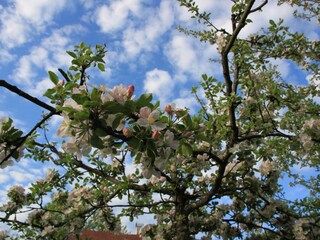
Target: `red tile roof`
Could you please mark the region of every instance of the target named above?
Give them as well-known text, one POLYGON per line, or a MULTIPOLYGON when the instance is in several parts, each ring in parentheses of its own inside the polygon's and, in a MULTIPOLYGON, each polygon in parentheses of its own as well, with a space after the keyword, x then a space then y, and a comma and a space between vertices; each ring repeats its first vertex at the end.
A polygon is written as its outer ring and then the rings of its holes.
MULTIPOLYGON (((110 232, 102 231, 83 230, 80 235, 80 239, 83 240, 140 240, 142 239, 139 235, 135 234, 118 234, 110 232)), ((74 238, 70 238, 70 240, 73 240, 77 238, 72 237, 74 238)))

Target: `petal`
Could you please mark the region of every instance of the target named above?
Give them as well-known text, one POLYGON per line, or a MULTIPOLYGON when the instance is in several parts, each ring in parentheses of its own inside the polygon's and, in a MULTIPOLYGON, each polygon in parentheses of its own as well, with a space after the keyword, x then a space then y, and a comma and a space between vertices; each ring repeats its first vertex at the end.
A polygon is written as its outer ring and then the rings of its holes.
POLYGON ((140 110, 140 117, 143 118, 148 119, 148 118, 151 113, 151 109, 148 107, 142 107, 140 110))
POLYGON ((156 131, 160 131, 166 128, 166 125, 160 122, 155 122, 155 123, 151 125, 152 130, 154 131, 158 130, 156 131))
POLYGON ((143 127, 147 127, 149 125, 147 119, 140 118, 140 120, 139 118, 137 122, 138 124, 139 125, 143 127))

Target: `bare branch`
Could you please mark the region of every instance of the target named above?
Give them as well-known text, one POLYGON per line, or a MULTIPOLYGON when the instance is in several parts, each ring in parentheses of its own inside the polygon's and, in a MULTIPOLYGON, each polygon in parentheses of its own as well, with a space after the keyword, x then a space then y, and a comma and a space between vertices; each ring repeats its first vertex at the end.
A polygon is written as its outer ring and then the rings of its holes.
POLYGON ((34 97, 23 91, 17 87, 13 85, 10 84, 4 80, 0 80, 0 87, 4 87, 12 92, 13 92, 39 106, 51 112, 54 112, 55 114, 59 114, 54 107, 53 107, 38 99, 34 97))
POLYGON ((250 13, 256 12, 257 11, 261 11, 264 6, 268 3, 268 0, 265 0, 262 4, 255 8, 250 11, 250 13))

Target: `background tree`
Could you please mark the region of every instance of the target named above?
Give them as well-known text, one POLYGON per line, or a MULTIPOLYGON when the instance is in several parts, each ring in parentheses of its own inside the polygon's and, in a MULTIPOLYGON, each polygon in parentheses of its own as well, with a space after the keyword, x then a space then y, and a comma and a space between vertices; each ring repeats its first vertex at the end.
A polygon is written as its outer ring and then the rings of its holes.
MULTIPOLYGON (((50 170, 46 177, 33 184, 28 193, 20 186, 14 186, 8 191, 9 202, 1 207, 4 216, 0 220, 9 224, 28 238, 66 239, 68 234, 77 234, 94 216, 104 220, 105 224, 113 228, 118 218, 113 216, 112 209, 123 207, 120 216, 129 216, 131 220, 140 215, 155 214, 158 224, 145 226, 142 232, 147 237, 154 239, 191 239, 200 232, 209 237, 216 236, 227 239, 316 239, 320 237, 319 208, 319 157, 320 129, 319 104, 314 100, 319 94, 319 42, 309 40, 304 34, 293 33, 281 21, 275 22, 271 20, 269 27, 247 37, 238 37, 242 30, 251 23, 250 16, 263 10, 268 1, 241 0, 233 2, 231 13, 232 32, 217 27, 209 13, 201 12, 193 0, 179 0, 180 4, 188 9, 205 29, 179 29, 211 44, 216 44, 220 55, 218 61, 223 69, 223 80, 202 74, 202 85, 206 99, 199 98, 196 87, 193 89, 201 108, 197 115, 191 116, 187 109, 178 109, 172 104, 162 109, 159 102, 153 102, 151 93, 133 99, 134 87, 120 85, 110 89, 103 85, 97 86, 89 84, 87 70, 92 66, 104 71, 105 46, 97 46, 94 50, 82 43, 67 53, 73 58, 72 65, 67 73, 61 70, 64 80, 60 80, 54 72, 48 73, 55 86, 44 94, 51 100, 51 105, 45 104, 2 80, 1 85, 49 111, 29 133, 24 134, 13 126, 11 119, 2 119, 1 124, 1 167, 7 167, 24 154, 36 161, 52 161, 60 170, 50 170), (289 59, 312 77, 310 86, 296 86, 283 80, 272 59, 289 59), (45 128, 45 123, 51 116, 59 114, 64 119, 56 133, 64 140, 60 143, 40 139, 36 131, 39 127, 45 128), (284 186, 280 180, 285 176, 294 177, 294 184, 301 184, 310 192, 307 197, 294 200, 286 199, 284 186), (307 166, 313 169, 314 175, 307 178, 293 170, 298 166, 307 166), (19 221, 14 217, 21 212, 30 212, 26 222, 19 221), (136 172, 128 174, 128 163, 136 163, 136 172), (114 199, 127 199, 126 204, 117 204, 114 199), (52 194, 49 202, 44 200, 48 194, 52 194)), ((309 19, 319 16, 319 4, 314 1, 287 1, 304 9, 301 15, 298 11, 297 16, 309 19)))

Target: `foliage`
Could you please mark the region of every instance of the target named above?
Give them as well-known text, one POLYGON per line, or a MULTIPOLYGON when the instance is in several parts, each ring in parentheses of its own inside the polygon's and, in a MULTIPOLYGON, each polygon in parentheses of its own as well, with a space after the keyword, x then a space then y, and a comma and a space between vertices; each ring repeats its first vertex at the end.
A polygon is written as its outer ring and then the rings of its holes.
MULTIPOLYGON (((40 238, 63 239, 69 234, 78 234, 82 227, 119 229, 119 216, 114 216, 112 209, 122 207, 121 216, 129 216, 131 220, 145 214, 155 214, 158 224, 145 226, 142 232, 146 238, 159 239, 191 239, 200 232, 209 237, 216 236, 226 239, 316 239, 320 237, 319 198, 319 180, 320 106, 314 99, 319 96, 319 42, 309 40, 304 34, 291 32, 280 19, 277 23, 271 20, 269 27, 245 38, 240 38, 239 33, 252 21, 248 18, 251 14, 262 10, 269 1, 261 1, 260 5, 253 0, 233 1, 232 12, 232 32, 216 27, 210 14, 201 12, 193 0, 179 0, 180 4, 188 9, 199 22, 205 25, 205 30, 179 29, 206 42, 217 45, 223 74, 221 79, 203 74, 201 85, 205 93, 205 100, 198 97, 197 88, 193 89, 202 108, 197 115, 191 116, 187 109, 178 109, 172 103, 161 109, 158 102, 154 102, 150 93, 133 99, 134 86, 116 86, 112 89, 88 84, 87 70, 94 66, 104 72, 103 58, 106 52, 104 46, 97 46, 94 51, 83 43, 67 53, 73 58, 69 72, 59 70, 66 80, 60 80, 55 73, 49 71, 49 76, 55 86, 44 94, 56 108, 46 116, 61 115, 63 120, 56 134, 63 139, 63 143, 39 142, 35 133, 22 138, 22 133, 11 126, 12 120, 1 121, 1 147, 12 151, 11 155, 2 149, 1 156, 2 168, 13 158, 18 159, 22 155, 16 151, 24 146, 25 156, 40 161, 50 161, 64 169, 60 171, 50 170, 45 178, 33 183, 27 194, 21 186, 13 186, 8 193, 10 201, 2 206, 1 211, 5 214, 0 220, 10 224, 27 238, 40 238), (283 80, 272 59, 287 59, 311 76, 311 83, 307 86, 296 86, 283 80), (295 200, 285 199, 281 178, 286 176, 294 179, 291 185, 302 185, 310 192, 309 196, 295 200), (298 167, 311 167, 315 173, 312 177, 306 178, 294 170, 298 167), (29 212, 27 222, 18 221, 15 216, 22 212, 29 212), (114 199, 126 199, 126 204, 116 204, 114 199), (128 166, 135 165, 135 172, 128 174, 128 166), (51 200, 45 203, 44 198, 51 193, 51 200), (92 227, 92 219, 100 223, 92 227)), ((303 6, 307 17, 319 16, 319 5, 303 5, 313 1, 289 1, 291 5, 303 6)))

